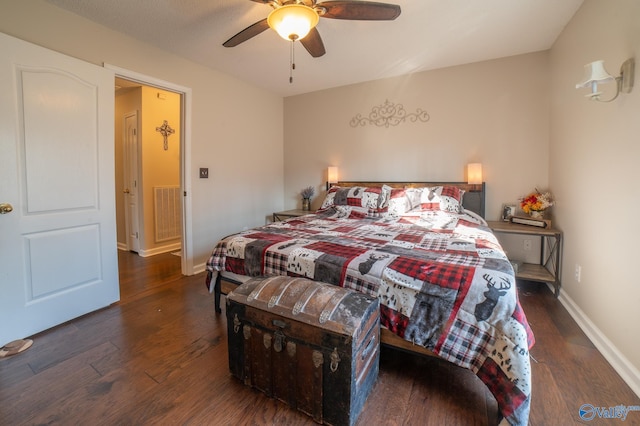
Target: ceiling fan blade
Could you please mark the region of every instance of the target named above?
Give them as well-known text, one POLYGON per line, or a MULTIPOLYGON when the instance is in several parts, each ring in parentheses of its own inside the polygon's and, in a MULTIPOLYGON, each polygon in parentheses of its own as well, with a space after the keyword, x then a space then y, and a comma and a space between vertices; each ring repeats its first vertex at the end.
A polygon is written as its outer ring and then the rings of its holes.
POLYGON ((301 39, 300 38, 300 42, 311 55, 312 57, 316 58, 324 55, 326 52, 322 39, 316 27, 311 29, 308 35, 301 39))
POLYGON ((243 30, 239 32, 229 39, 223 43, 223 47, 234 47, 240 44, 261 33, 269 28, 266 18, 251 25, 243 30))
POLYGON ((317 4, 317 7, 323 8, 327 11, 319 16, 326 18, 350 20, 393 20, 400 15, 401 9, 399 5, 385 3, 365 1, 326 1, 317 4))

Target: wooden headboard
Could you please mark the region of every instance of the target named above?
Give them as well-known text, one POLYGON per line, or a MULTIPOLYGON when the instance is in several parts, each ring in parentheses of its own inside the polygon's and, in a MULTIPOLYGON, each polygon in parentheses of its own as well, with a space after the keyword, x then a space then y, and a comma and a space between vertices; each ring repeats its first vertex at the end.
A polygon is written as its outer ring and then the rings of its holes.
POLYGON ((455 186, 465 191, 463 198, 463 207, 476 213, 485 218, 485 183, 479 184, 469 184, 465 182, 375 182, 353 181, 340 181, 335 184, 344 187, 355 186, 378 187, 387 185, 393 188, 423 187, 444 186, 455 186))

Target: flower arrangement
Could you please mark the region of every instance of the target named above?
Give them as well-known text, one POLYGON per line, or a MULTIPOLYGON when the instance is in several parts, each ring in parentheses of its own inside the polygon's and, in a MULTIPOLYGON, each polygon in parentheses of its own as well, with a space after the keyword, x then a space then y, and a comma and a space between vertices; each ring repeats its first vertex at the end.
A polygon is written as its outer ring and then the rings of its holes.
POLYGON ((528 214, 532 212, 541 212, 545 211, 549 207, 553 206, 554 202, 550 193, 551 192, 541 192, 536 189, 535 188, 535 192, 531 193, 524 197, 520 201, 520 206, 523 211, 528 214))
POLYGON ((308 186, 301 191, 301 195, 303 199, 310 199, 315 194, 315 190, 312 186, 308 186))

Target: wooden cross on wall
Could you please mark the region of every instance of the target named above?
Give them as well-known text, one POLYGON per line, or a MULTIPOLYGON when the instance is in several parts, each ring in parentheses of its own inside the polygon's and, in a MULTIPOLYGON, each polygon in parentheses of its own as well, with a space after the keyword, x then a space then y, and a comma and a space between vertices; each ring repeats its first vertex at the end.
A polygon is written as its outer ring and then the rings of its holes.
POLYGON ((175 133, 175 130, 168 124, 167 120, 164 120, 162 126, 158 127, 156 127, 156 131, 160 132, 163 136, 164 144, 164 150, 168 150, 168 136, 175 133))

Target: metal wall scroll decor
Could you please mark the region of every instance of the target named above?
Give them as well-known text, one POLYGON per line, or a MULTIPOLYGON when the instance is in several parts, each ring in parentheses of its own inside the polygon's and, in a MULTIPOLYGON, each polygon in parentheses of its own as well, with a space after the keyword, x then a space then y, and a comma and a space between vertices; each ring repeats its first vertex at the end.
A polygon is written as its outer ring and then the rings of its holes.
POLYGON ((164 150, 168 150, 168 136, 169 136, 175 133, 175 130, 169 125, 167 120, 164 120, 162 126, 158 127, 156 127, 156 131, 161 133, 163 137, 164 145, 164 150))
POLYGON ((383 127, 396 126, 407 121, 414 122, 420 121, 425 122, 429 121, 430 117, 428 113, 419 107, 414 113, 407 113, 402 104, 391 103, 387 99, 384 104, 372 107, 371 111, 366 118, 359 114, 352 118, 350 122, 351 127, 364 126, 368 124, 383 127))

